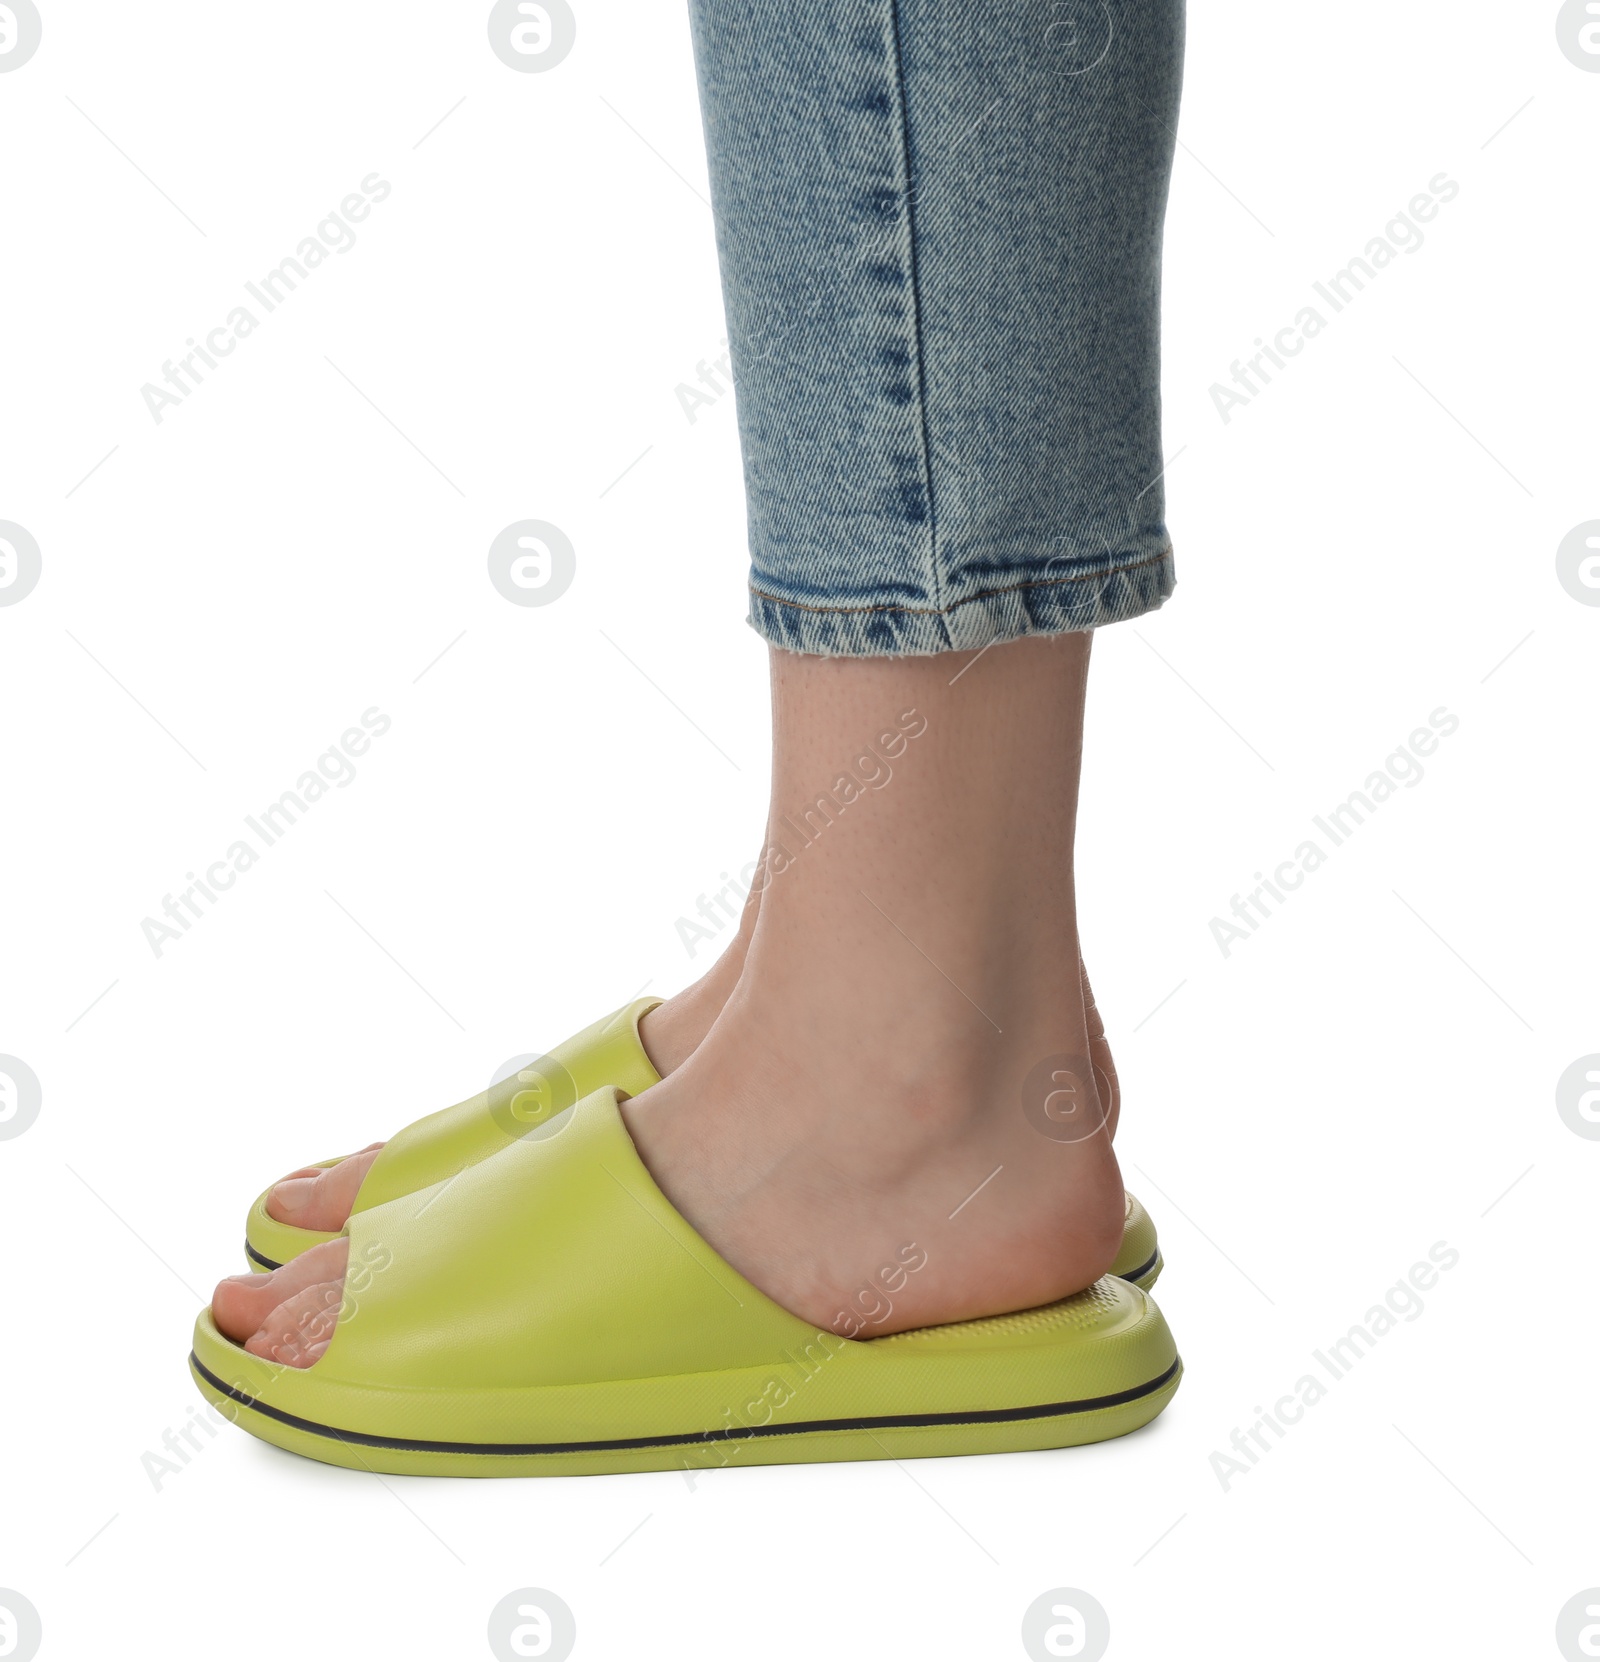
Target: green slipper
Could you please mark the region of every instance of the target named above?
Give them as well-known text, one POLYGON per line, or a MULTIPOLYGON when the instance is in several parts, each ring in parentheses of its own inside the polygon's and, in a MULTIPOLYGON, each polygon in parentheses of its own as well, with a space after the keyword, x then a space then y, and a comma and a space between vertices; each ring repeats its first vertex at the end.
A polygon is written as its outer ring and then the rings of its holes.
MULTIPOLYGON (((625 1095, 636 1095, 660 1081, 639 1036, 639 1022, 663 1000, 649 996, 639 998, 573 1036, 518 1074, 461 1103, 418 1119, 384 1144, 362 1184, 352 1208, 356 1214, 450 1178, 514 1142, 603 1085, 614 1085, 625 1095)), ((313 1246, 338 1238, 344 1231, 314 1231, 279 1221, 265 1211, 270 1187, 257 1197, 247 1216, 245 1254, 251 1271, 272 1271, 313 1246)), ((332 1159, 317 1163, 324 1168, 339 1163, 332 1159)))
POLYGON ((787 1313, 719 1257, 662 1194, 639 1158, 610 1085, 451 1179, 358 1212, 349 1221, 350 1267, 341 1318, 323 1356, 303 1370, 254 1356, 221 1336, 206 1309, 196 1323, 190 1367, 204 1396, 253 1436, 331 1464, 390 1473, 445 1475, 550 1475, 945 1455, 1061 1447, 1120 1436, 1153 1420, 1175 1393, 1182 1367, 1164 1318, 1142 1290, 1108 1275, 1077 1295, 1037 1309, 864 1340, 844 1339, 787 1313))

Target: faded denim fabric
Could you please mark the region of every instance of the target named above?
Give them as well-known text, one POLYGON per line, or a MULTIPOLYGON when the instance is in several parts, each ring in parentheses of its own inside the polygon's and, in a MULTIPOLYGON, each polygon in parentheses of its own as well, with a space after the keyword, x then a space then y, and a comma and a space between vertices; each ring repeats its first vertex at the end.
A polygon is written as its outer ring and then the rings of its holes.
POLYGON ((1161 475, 1158 330, 1161 240, 1182 71, 1183 0, 690 0, 749 504, 752 626, 774 645, 829 655, 929 654, 1028 635, 1087 629, 1159 607, 1174 585, 1161 475))

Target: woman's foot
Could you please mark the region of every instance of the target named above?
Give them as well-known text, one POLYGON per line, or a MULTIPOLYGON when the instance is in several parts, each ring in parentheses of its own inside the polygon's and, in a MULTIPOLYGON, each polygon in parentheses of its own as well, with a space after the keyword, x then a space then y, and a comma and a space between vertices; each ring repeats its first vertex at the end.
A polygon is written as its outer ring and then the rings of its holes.
POLYGON ((740 984, 705 1041, 677 1073, 625 1105, 625 1119, 656 1182, 715 1249, 781 1305, 821 1327, 864 1337, 1035 1306, 1080 1290, 1109 1269, 1120 1246, 1125 1202, 1110 1137, 1115 1077, 1079 961, 1072 862, 1087 635, 1017 642, 969 659, 824 660, 775 655, 774 866, 740 984), (800 844, 799 811, 838 770, 855 738, 899 727, 913 736, 890 785, 800 844))
MULTIPOLYGON (((679 1068, 708 1032, 738 980, 754 926, 759 897, 752 892, 736 934, 719 958, 698 981, 651 1010, 640 1022, 640 1035, 653 1067, 664 1077, 679 1068)), ((330 1166, 305 1166, 287 1175, 270 1189, 265 1205, 269 1217, 303 1229, 322 1232, 342 1230, 350 1215, 357 1195, 383 1143, 378 1141, 330 1166)))
MULTIPOLYGON (((1018 642, 973 658, 822 660, 774 654, 774 796, 765 890, 737 988, 691 1055, 624 1110, 640 1154, 669 1198, 719 1252, 780 1304, 822 1327, 862 1337, 1035 1306, 1081 1289, 1109 1269, 1120 1243, 1124 1194, 1111 1145, 1116 1079, 1077 950, 1072 858, 1087 635, 1018 642), (862 734, 910 734, 890 787, 806 819, 862 734)), ((340 1242, 266 1277, 237 1277, 218 1288, 218 1326, 258 1354, 305 1367, 324 1349, 342 1295, 340 1242)))

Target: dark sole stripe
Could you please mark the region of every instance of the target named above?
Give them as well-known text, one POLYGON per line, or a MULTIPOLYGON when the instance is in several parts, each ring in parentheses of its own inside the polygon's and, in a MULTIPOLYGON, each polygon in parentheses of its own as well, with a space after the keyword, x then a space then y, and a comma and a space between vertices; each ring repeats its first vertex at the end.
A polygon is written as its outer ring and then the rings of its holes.
POLYGON ((495 1456, 552 1455, 698 1445, 760 1437, 931 1426, 1018 1422, 1078 1414, 1121 1405, 1155 1394, 1176 1377, 1182 1365, 1179 1358, 1157 1378, 1127 1390, 1099 1397, 1025 1407, 806 1421, 739 1429, 721 1428, 693 1433, 553 1443, 463 1443, 388 1437, 347 1431, 302 1418, 262 1402, 220 1380, 191 1352, 190 1363, 201 1378, 230 1400, 292 1428, 343 1443, 413 1452, 495 1456))
POLYGON ((247 1257, 267 1271, 273 1271, 284 1266, 281 1262, 270 1259, 256 1250, 247 1238, 245 1244, 245 1250, 247 1257))

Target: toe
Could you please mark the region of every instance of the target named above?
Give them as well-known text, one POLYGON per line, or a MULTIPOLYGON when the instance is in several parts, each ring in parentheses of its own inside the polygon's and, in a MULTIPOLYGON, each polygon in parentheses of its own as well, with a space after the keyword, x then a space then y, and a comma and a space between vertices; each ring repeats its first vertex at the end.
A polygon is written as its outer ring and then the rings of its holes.
POLYGON ((274 1311, 308 1287, 341 1281, 348 1256, 348 1239, 342 1238, 316 1246, 269 1274, 241 1274, 224 1279, 215 1288, 211 1315, 220 1332, 236 1343, 242 1343, 258 1332, 274 1311))
POLYGON ((343 1276, 307 1286, 274 1308, 244 1346, 251 1354, 291 1367, 308 1368, 322 1356, 333 1336, 343 1296, 343 1276))
POLYGON ((376 1144, 329 1167, 304 1168, 279 1181, 269 1193, 266 1204, 267 1214, 275 1220, 309 1230, 324 1231, 341 1229, 348 1220, 358 1192, 383 1144, 376 1144))

